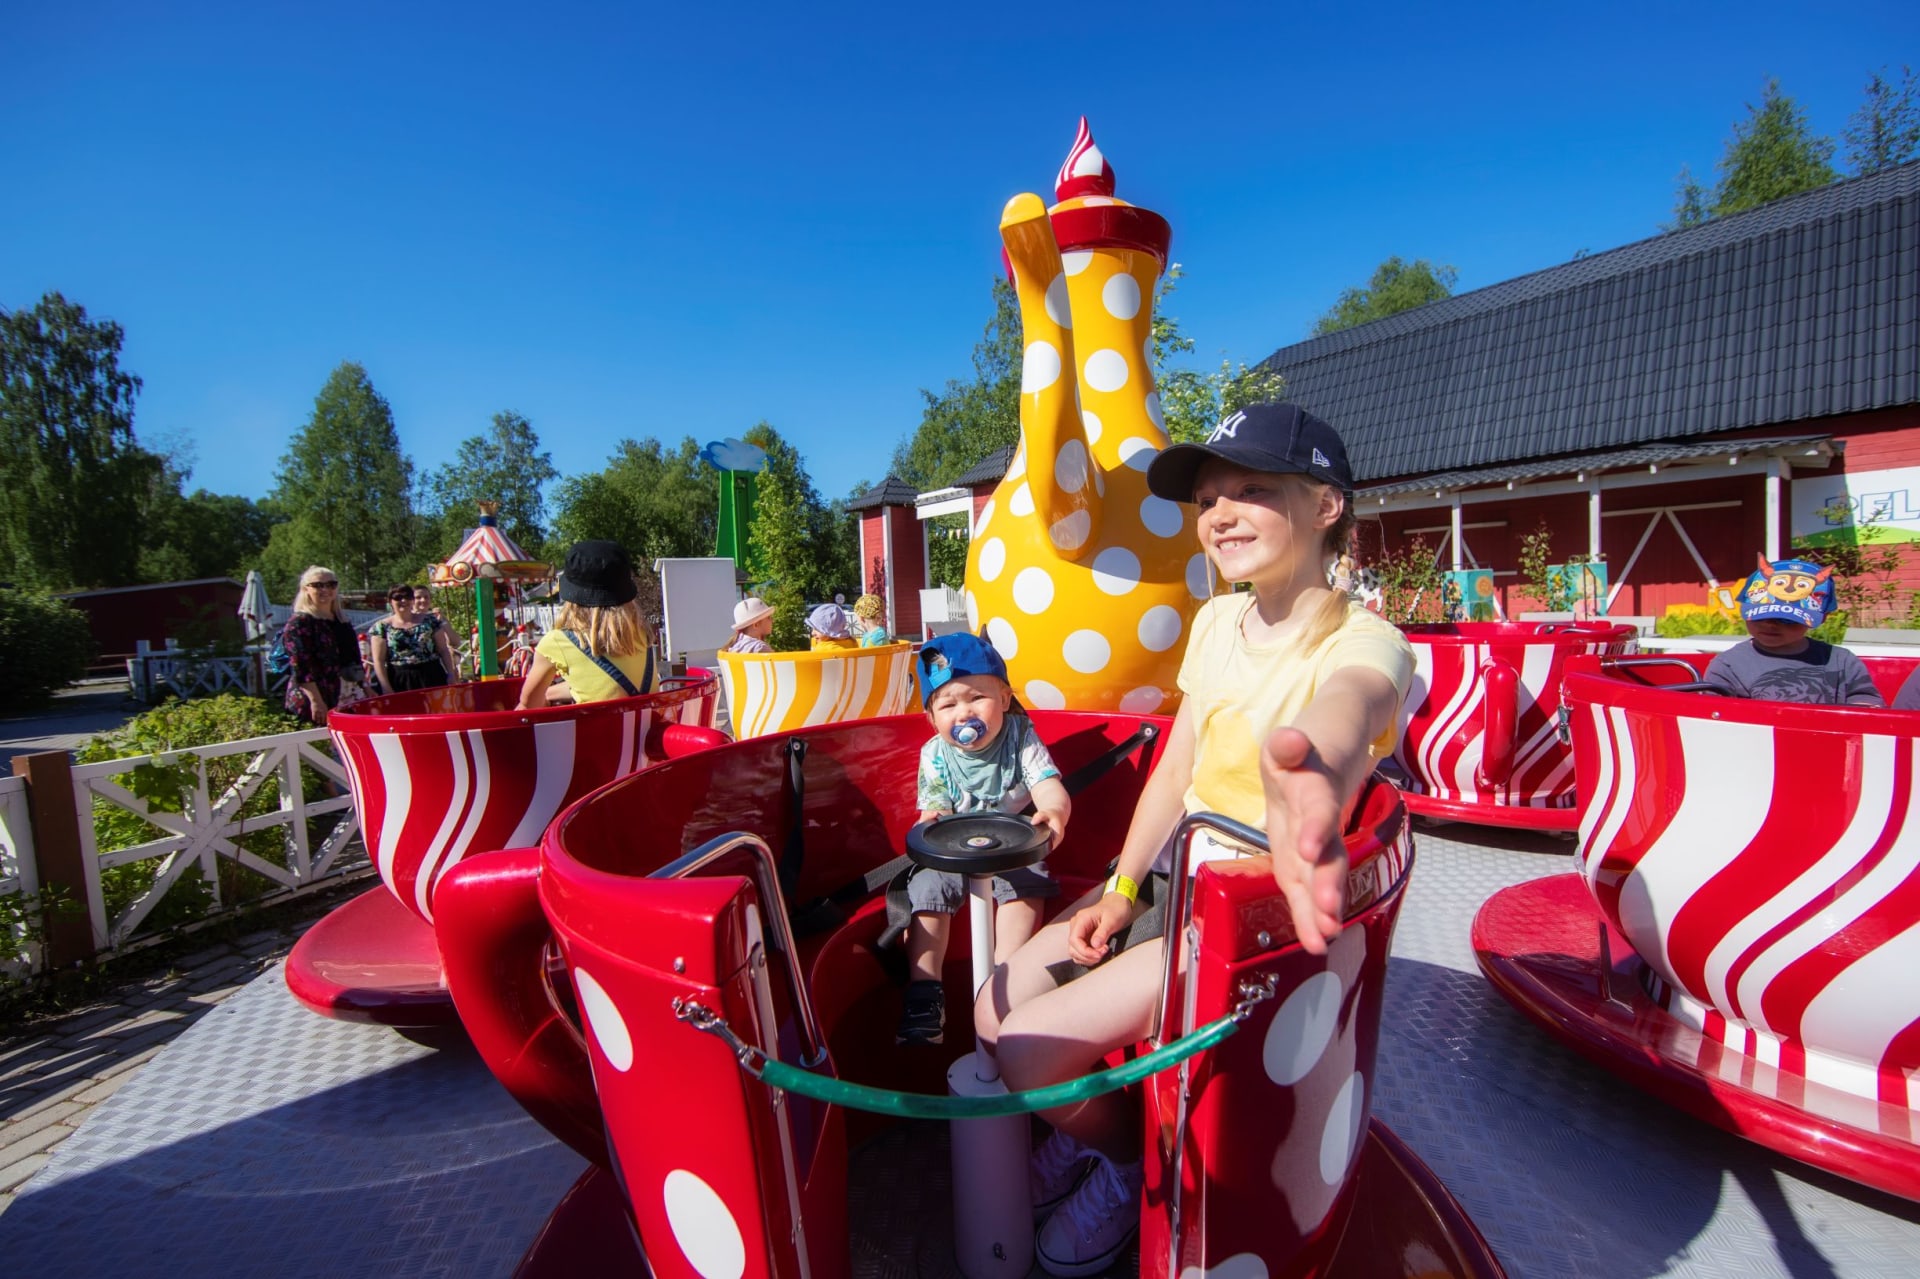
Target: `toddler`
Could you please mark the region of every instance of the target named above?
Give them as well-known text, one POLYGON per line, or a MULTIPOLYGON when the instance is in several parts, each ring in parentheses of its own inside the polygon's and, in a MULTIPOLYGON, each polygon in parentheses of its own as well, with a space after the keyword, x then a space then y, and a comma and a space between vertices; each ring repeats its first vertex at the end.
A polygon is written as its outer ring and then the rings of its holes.
MULTIPOLYGON (((1032 822, 1048 830, 1056 847, 1064 834, 1071 802, 1057 769, 1026 714, 1015 705, 1003 659, 986 641, 970 634, 959 633, 931 640, 918 653, 917 666, 926 712, 936 731, 920 752, 918 775, 919 822, 950 813, 1022 811, 1030 797, 1036 809, 1032 822)), ((941 978, 953 917, 967 902, 967 885, 959 874, 915 867, 907 873, 903 889, 889 890, 889 919, 912 912, 906 923, 910 984, 896 1038, 899 1043, 939 1044, 943 1039, 944 1009, 941 978)), ((1040 902, 1059 894, 1044 861, 994 877, 997 963, 1031 938, 1040 917, 1040 902)))
POLYGON ((1885 705, 1863 663, 1847 649, 1809 638, 1808 632, 1836 607, 1832 569, 1799 558, 1770 563, 1761 556, 1758 570, 1749 576, 1741 592, 1741 615, 1751 639, 1716 656, 1707 668, 1704 680, 1741 697, 1819 705, 1885 705))
POLYGON ((759 597, 750 596, 737 603, 734 610, 733 638, 724 651, 739 653, 770 653, 774 652, 768 641, 774 622, 775 610, 759 597))

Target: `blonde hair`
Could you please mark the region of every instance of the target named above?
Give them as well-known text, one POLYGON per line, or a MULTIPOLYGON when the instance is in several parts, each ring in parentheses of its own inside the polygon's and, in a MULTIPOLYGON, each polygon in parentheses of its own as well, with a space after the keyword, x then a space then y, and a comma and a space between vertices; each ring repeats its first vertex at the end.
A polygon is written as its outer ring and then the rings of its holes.
POLYGON ((329 568, 311 564, 300 576, 292 611, 296 613, 319 616, 328 616, 337 621, 347 621, 340 600, 340 592, 337 586, 332 602, 332 610, 329 615, 311 606, 308 590, 312 582, 322 577, 330 577, 338 582, 338 574, 329 568))
POLYGON ((653 637, 636 599, 621 605, 606 607, 589 607, 565 601, 559 606, 555 629, 573 631, 584 641, 592 656, 613 658, 638 655, 653 645, 653 637))
MULTIPOLYGON (((1344 592, 1330 590, 1302 628, 1300 640, 1303 649, 1310 651, 1332 637, 1344 625, 1352 605, 1351 597, 1344 592)), ((1357 521, 1351 495, 1334 488, 1339 495, 1342 511, 1324 533, 1321 546, 1321 567, 1323 572, 1333 561, 1350 552, 1357 521)), ((1303 482, 1313 487, 1332 488, 1302 477, 1303 482)))

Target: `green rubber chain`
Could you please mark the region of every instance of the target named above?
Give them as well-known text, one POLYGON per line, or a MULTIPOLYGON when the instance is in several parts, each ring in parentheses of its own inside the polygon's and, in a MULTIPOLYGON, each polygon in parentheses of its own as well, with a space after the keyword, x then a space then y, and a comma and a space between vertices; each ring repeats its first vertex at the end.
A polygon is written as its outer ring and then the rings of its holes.
POLYGON ((726 1040, 743 1068, 769 1086, 832 1105, 897 1117, 947 1120, 997 1117, 1034 1112, 1072 1104, 1126 1087, 1210 1049, 1235 1033, 1255 1004, 1273 996, 1274 980, 1270 973, 1262 980, 1242 982, 1241 999, 1234 1010, 1184 1036, 1121 1065, 1050 1086, 994 1096, 966 1097, 903 1092, 860 1084, 812 1072, 765 1055, 762 1051, 739 1040, 723 1019, 702 1005, 677 999, 673 1002, 676 1015, 696 1028, 726 1040))

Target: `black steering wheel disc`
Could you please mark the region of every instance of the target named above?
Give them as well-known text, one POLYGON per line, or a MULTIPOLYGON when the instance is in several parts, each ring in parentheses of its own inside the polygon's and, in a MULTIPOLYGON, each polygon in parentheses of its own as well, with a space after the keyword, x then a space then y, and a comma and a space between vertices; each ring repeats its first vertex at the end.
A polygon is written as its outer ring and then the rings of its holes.
POLYGON ((1033 864, 1046 857, 1051 838, 1047 828, 1033 825, 1026 817, 1005 813, 949 814, 915 826, 907 833, 907 855, 916 865, 966 875, 991 875, 1033 864))

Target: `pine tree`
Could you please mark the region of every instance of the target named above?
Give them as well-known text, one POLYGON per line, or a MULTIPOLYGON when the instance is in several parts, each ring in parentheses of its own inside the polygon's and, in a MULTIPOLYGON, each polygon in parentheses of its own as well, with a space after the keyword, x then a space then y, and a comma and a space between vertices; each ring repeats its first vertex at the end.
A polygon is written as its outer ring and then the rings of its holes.
POLYGON ((419 523, 409 498, 414 466, 402 451, 388 402, 376 391, 362 365, 347 361, 335 369, 316 398, 310 419, 293 437, 279 467, 270 503, 284 519, 273 527, 264 559, 270 586, 289 593, 302 570, 311 563, 333 568, 345 586, 368 589, 417 576, 428 554, 444 555, 455 548, 420 548, 419 523))
POLYGON ((443 555, 455 550, 461 533, 477 521, 477 502, 484 500, 498 501, 498 525, 530 555, 541 556, 546 535, 545 487, 559 476, 531 423, 517 412, 496 412, 487 433, 462 440, 452 462, 431 472, 422 485, 423 504, 431 513, 425 550, 443 555))
POLYGON ((1706 208, 1704 190, 1692 173, 1689 165, 1683 165, 1677 177, 1673 221, 1662 225, 1661 229, 1668 232, 1683 230, 1703 223, 1711 217, 1706 208))
POLYGON ((1830 162, 1835 148, 1832 139, 1812 134, 1800 106, 1781 92, 1778 80, 1769 80, 1761 106, 1749 106, 1748 118, 1737 123, 1717 166, 1720 176, 1711 213, 1715 216, 1724 216, 1831 183, 1838 177, 1830 162))
POLYGON ((1856 174, 1864 176, 1901 164, 1920 152, 1920 91, 1912 67, 1903 66, 1899 83, 1891 83, 1880 73, 1872 74, 1865 89, 1865 100, 1841 134, 1848 144, 1848 162, 1856 174))

